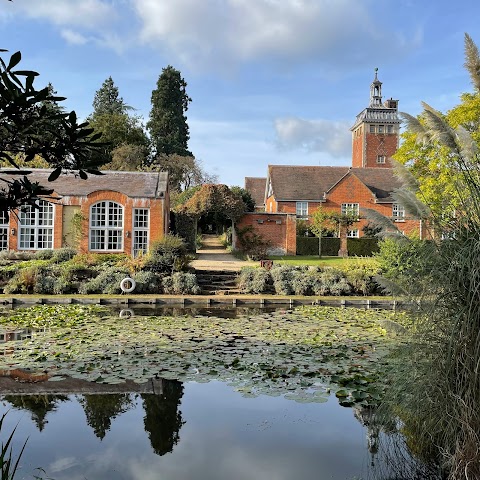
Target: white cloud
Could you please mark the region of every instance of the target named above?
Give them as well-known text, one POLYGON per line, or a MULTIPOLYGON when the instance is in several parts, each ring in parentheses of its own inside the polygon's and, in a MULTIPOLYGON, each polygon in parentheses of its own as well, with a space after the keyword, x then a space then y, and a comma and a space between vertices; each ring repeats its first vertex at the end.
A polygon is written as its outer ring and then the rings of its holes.
POLYGON ((295 117, 275 119, 275 128, 278 146, 282 149, 295 149, 300 148, 312 152, 320 152, 327 153, 336 158, 347 157, 351 154, 351 135, 349 130, 350 126, 347 122, 335 122, 324 120, 307 120, 295 117))
POLYGON ((60 33, 63 38, 67 41, 67 43, 74 45, 83 45, 85 44, 89 41, 86 37, 79 33, 69 29, 62 29, 60 33))
POLYGON ((87 28, 91 28, 109 23, 116 18, 116 11, 111 3, 101 0, 37 0, 33 1, 29 0, 15 0, 15 8, 12 13, 17 14, 21 14, 34 19, 43 19, 59 26, 79 26, 87 28))
POLYGON ((185 63, 195 67, 230 66, 243 62, 268 58, 283 61, 287 60, 293 64, 309 59, 316 59, 326 63, 358 64, 366 60, 371 61, 372 50, 379 57, 388 53, 389 58, 394 58, 399 54, 409 50, 421 40, 410 32, 404 33, 396 31, 390 22, 379 22, 376 17, 380 12, 370 9, 371 1, 344 0, 205 0, 201 2, 193 0, 130 0, 142 23, 140 37, 143 41, 155 47, 172 52, 185 63))

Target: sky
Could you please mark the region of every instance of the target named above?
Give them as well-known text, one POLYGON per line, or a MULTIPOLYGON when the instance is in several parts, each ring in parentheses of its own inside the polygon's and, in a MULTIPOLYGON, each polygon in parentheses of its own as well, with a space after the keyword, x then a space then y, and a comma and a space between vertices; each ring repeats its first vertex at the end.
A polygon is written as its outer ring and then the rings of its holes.
POLYGON ((12 0, 0 0, 0 48, 22 52, 22 68, 39 72, 38 87, 51 82, 59 94, 68 98, 63 105, 83 119, 91 113, 94 95, 107 77, 112 77, 124 100, 141 117, 148 121, 151 95, 162 69, 170 64, 180 71, 187 84, 187 92, 192 101, 186 113, 190 130, 189 148, 208 173, 217 175, 220 183, 243 186, 245 176, 265 177, 268 164, 299 165, 351 165, 351 128, 357 114, 368 106, 370 86, 377 68, 384 98, 399 99, 399 111, 419 114, 422 100, 443 112, 457 104, 461 93, 473 90, 464 67, 464 37, 465 31, 480 46, 480 2, 476 0, 375 0, 12 0))

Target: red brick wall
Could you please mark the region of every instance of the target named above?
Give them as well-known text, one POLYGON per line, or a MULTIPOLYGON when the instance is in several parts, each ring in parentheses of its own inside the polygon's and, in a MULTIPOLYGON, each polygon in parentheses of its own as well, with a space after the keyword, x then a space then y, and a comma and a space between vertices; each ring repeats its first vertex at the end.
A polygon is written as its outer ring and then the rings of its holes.
MULTIPOLYGON (((281 214, 255 213, 246 213, 236 224, 236 228, 240 229, 251 226, 255 232, 260 235, 266 240, 270 241, 272 250, 285 255, 296 255, 296 220, 295 215, 281 214)), ((236 236, 234 248, 240 249, 238 239, 236 236)))
POLYGON ((366 133, 366 156, 365 167, 391 168, 392 166, 389 158, 397 151, 398 145, 398 134, 382 134, 384 135, 376 134, 366 133), (382 164, 377 163, 377 155, 386 155, 386 162, 382 164))
POLYGON ((352 143, 352 167, 357 168, 362 168, 363 166, 364 137, 364 133, 363 131, 364 127, 360 127, 361 129, 361 134, 356 136, 356 132, 352 132, 353 136, 352 143))
MULTIPOLYGON (((144 199, 130 198, 125 195, 118 192, 108 191, 96 191, 86 197, 64 197, 54 206, 54 248, 61 248, 63 241, 63 205, 79 205, 81 213, 85 219, 82 225, 82 239, 79 249, 82 253, 88 252, 89 236, 89 217, 91 205, 100 201, 110 200, 121 204, 124 208, 124 232, 133 232, 132 216, 133 212, 133 208, 150 208, 150 235, 149 240, 151 246, 151 243, 162 238, 168 230, 168 221, 169 217, 168 202, 163 199, 144 199)), ((18 220, 15 215, 10 215, 9 250, 18 250, 18 241, 19 229, 18 220), (12 228, 15 228, 15 235, 10 234, 12 228)), ((129 238, 124 236, 124 248, 123 253, 131 254, 132 250, 133 234, 129 238)))

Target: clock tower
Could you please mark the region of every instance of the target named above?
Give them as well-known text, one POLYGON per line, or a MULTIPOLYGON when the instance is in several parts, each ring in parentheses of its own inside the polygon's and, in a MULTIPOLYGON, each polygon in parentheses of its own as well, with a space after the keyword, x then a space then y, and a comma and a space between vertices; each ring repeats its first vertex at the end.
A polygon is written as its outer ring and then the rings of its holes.
POLYGON ((378 79, 378 70, 376 67, 374 79, 370 86, 370 105, 357 115, 355 123, 351 129, 352 133, 352 167, 357 168, 365 168, 369 167, 380 168, 391 168, 391 163, 390 158, 396 151, 399 145, 399 134, 400 120, 398 116, 398 100, 389 99, 382 103, 382 83, 378 79))

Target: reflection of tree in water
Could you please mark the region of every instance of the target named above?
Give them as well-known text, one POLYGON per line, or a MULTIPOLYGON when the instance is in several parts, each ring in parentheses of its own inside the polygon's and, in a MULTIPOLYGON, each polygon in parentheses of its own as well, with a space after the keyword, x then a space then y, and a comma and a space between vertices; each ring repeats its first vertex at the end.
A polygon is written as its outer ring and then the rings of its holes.
POLYGON ((102 440, 110 429, 112 420, 121 414, 129 410, 134 404, 129 393, 125 394, 100 394, 84 395, 78 400, 85 412, 87 423, 93 430, 96 436, 102 440))
POLYGON ((62 402, 69 401, 68 396, 62 395, 50 395, 45 394, 41 395, 6 395, 1 398, 11 404, 13 408, 20 410, 27 410, 31 412, 31 417, 39 430, 42 431, 47 423, 46 417, 48 413, 56 410, 59 403, 62 402))
POLYGON ((357 419, 367 430, 367 443, 368 449, 371 454, 371 462, 368 479, 375 480, 440 480, 444 478, 435 462, 414 456, 409 448, 408 438, 405 434, 404 426, 401 420, 386 407, 379 409, 368 407, 353 407, 354 415, 357 419))
POLYGON ((177 381, 163 380, 163 391, 161 395, 147 394, 141 395, 145 412, 144 423, 145 430, 148 434, 152 447, 155 453, 161 456, 172 451, 174 446, 179 442, 179 431, 183 423, 181 413, 178 408, 183 394, 183 384, 177 381))

